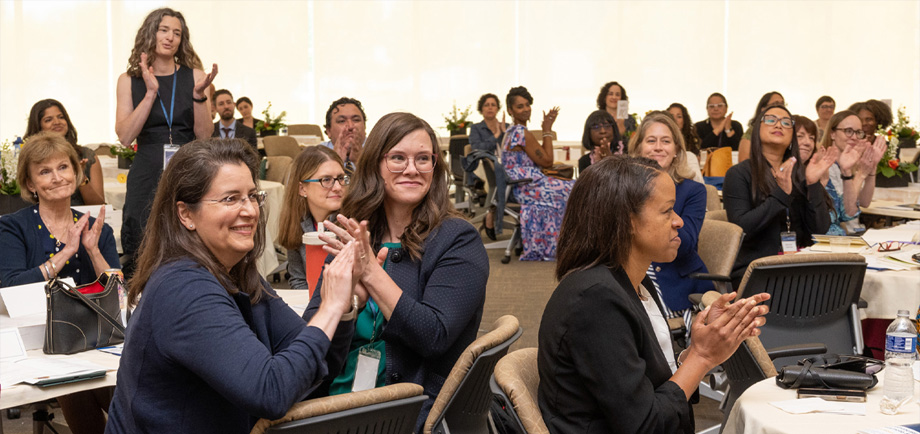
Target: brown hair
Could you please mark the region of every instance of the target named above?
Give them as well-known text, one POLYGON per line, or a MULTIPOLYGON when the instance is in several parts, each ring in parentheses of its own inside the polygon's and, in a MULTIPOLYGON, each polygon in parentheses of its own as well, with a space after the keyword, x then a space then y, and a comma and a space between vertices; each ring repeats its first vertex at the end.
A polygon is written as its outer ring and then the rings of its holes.
POLYGON ((344 171, 344 166, 338 154, 325 146, 313 146, 305 149, 295 159, 285 186, 284 201, 282 207, 280 219, 280 232, 277 239, 278 243, 288 249, 293 250, 298 248, 302 243, 303 230, 301 226, 301 220, 311 212, 306 198, 299 195, 299 188, 302 180, 314 175, 320 166, 328 161, 335 161, 344 171))
POLYGON ((228 271, 204 244, 196 232, 187 230, 179 219, 177 203, 182 201, 193 211, 200 207, 203 196, 210 190, 212 183, 221 181, 215 177, 222 166, 244 164, 250 172, 254 183, 258 189, 258 156, 248 143, 240 139, 221 140, 217 137, 192 141, 182 146, 171 159, 160 179, 144 235, 138 251, 136 272, 129 282, 128 304, 135 305, 153 273, 160 267, 168 263, 185 258, 189 258, 208 270, 231 295, 241 291, 249 295, 252 303, 257 303, 265 292, 257 265, 257 260, 261 254, 265 243, 264 229, 267 214, 261 210, 254 234, 254 248, 239 262, 228 271))
POLYGON ((798 115, 794 115, 792 118, 794 122, 795 132, 800 128, 804 128, 808 134, 818 137, 817 130, 817 126, 812 120, 805 116, 798 115))
POLYGON ((825 102, 829 102, 835 105, 836 108, 836 103, 834 99, 829 96, 825 95, 820 97, 819 97, 815 105, 816 110, 820 109, 820 106, 825 102))
POLYGON ((667 171, 669 175, 676 183, 680 183, 687 179, 692 179, 693 175, 688 168, 684 140, 682 135, 671 115, 665 112, 659 111, 654 111, 644 117, 635 134, 633 134, 629 141, 628 152, 630 156, 637 157, 641 156, 641 144, 652 124, 656 123, 665 125, 669 130, 672 135, 673 141, 676 148, 676 153, 675 157, 667 171))
POLYGON ((79 156, 80 152, 77 148, 78 139, 77 138, 77 132, 65 108, 59 101, 52 99, 44 99, 35 103, 31 108, 26 131, 23 137, 26 139, 42 130, 41 121, 45 111, 51 107, 57 107, 61 112, 67 124, 68 130, 64 137, 75 149, 79 156))
POLYGON ((427 122, 413 114, 397 112, 385 115, 377 122, 367 137, 366 143, 360 158, 348 193, 343 200, 341 214, 358 221, 367 220, 372 242, 376 248, 382 243, 382 239, 387 227, 386 215, 383 205, 385 193, 379 164, 385 154, 410 133, 421 130, 427 134, 432 144, 432 152, 436 155, 430 188, 420 204, 413 210, 411 223, 399 237, 402 246, 416 262, 421 258, 423 241, 446 219, 459 216, 449 199, 446 163, 440 160, 439 142, 433 130, 427 122))
POLYGON ((638 215, 651 194, 655 177, 664 174, 657 162, 648 158, 614 155, 590 166, 577 179, 571 191, 559 235, 557 250, 556 278, 561 281, 568 273, 602 264, 610 268, 621 268, 626 262, 632 245, 633 235, 633 218, 638 215))
POLYGON ((28 190, 27 183, 31 178, 30 168, 33 163, 39 163, 53 156, 63 155, 67 157, 75 174, 74 183, 74 190, 82 184, 84 175, 80 167, 80 158, 71 144, 62 135, 49 131, 42 131, 28 137, 27 141, 22 145, 17 168, 17 181, 21 187, 20 196, 29 203, 39 203, 38 195, 28 190))
POLYGON ((893 119, 893 115, 890 107, 882 101, 871 99, 864 102, 856 103, 852 104, 847 110, 857 113, 862 110, 867 110, 873 115, 879 127, 886 128, 891 125, 893 119))
POLYGON ((671 104, 665 112, 670 115, 669 109, 673 108, 677 108, 681 111, 683 118, 683 127, 681 127, 681 134, 683 137, 686 151, 693 153, 699 158, 700 152, 700 145, 701 141, 687 109, 685 106, 676 102, 671 104))
POLYGON ((146 53, 148 57, 148 63, 145 67, 152 65, 156 55, 156 36, 160 24, 163 18, 168 16, 177 18, 181 24, 181 39, 174 60, 180 65, 193 69, 203 69, 202 63, 191 44, 189 30, 183 15, 179 12, 169 8, 160 8, 149 13, 137 32, 134 45, 128 60, 127 75, 134 77, 142 77, 140 66, 141 53, 146 53))
POLYGON ((621 91, 621 100, 625 100, 628 101, 628 97, 625 89, 622 85, 615 81, 607 83, 603 85, 597 97, 597 108, 600 110, 606 110, 606 96, 610 88, 615 85, 619 87, 621 91))
POLYGON ((820 141, 816 146, 820 146, 826 149, 833 144, 831 137, 830 137, 842 121, 848 117, 853 116, 859 118, 857 112, 849 110, 844 110, 834 114, 828 121, 825 132, 820 141))

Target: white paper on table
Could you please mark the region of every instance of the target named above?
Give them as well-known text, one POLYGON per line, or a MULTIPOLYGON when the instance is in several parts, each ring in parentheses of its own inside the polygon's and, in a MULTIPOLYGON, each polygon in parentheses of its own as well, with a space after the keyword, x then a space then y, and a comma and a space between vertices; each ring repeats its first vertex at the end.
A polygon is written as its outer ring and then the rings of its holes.
POLYGON ((873 269, 883 270, 904 271, 912 269, 912 267, 898 261, 894 261, 881 257, 867 255, 865 257, 868 268, 873 269))
POLYGON ((17 328, 5 328, 0 330, 0 360, 5 361, 13 361, 26 357, 26 349, 20 334, 17 328))
POLYGON ((40 358, 26 358, 11 362, 3 362, 0 376, 3 380, 1 387, 5 387, 22 382, 33 384, 46 380, 61 377, 65 377, 101 371, 108 371, 105 367, 88 361, 74 358, 62 359, 40 358))
POLYGON ((868 229, 861 237, 871 246, 882 242, 893 241, 912 241, 913 237, 917 235, 920 228, 913 225, 903 225, 884 229, 868 229))
POLYGON ((865 403, 858 403, 829 401, 819 398, 804 398, 802 399, 796 399, 770 402, 770 404, 779 409, 791 414, 824 413, 828 413, 846 415, 866 415, 866 407, 865 403))
MULTIPOLYGON (((46 298, 44 288, 46 282, 43 281, 34 283, 9 287, 0 289, 0 293, 7 312, 11 318, 38 313, 45 312, 46 308, 46 298)), ((76 286, 72 278, 68 278, 59 279, 73 286, 76 286)))

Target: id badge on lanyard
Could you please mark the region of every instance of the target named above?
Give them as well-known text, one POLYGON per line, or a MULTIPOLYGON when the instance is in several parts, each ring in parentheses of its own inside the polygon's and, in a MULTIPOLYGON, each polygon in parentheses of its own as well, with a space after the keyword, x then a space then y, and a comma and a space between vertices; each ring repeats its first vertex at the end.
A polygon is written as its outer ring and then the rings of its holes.
POLYGON ((381 352, 374 347, 375 341, 377 317, 379 314, 379 309, 372 300, 368 300, 366 307, 373 313, 372 334, 370 342, 359 349, 352 389, 353 392, 372 389, 376 387, 377 378, 382 357, 381 352))
POLYGON ((791 230, 791 223, 788 208, 786 211, 786 231, 781 232, 781 240, 782 250, 781 254, 793 254, 798 251, 796 239, 796 233, 791 230))
POLYGON ((179 145, 173 145, 172 130, 175 101, 176 92, 177 76, 178 67, 177 65, 173 75, 172 88, 172 93, 170 107, 168 113, 162 100, 157 90, 157 96, 167 124, 169 132, 169 144, 164 144, 163 165, 163 170, 165 170, 169 161, 175 153, 179 149, 179 145))

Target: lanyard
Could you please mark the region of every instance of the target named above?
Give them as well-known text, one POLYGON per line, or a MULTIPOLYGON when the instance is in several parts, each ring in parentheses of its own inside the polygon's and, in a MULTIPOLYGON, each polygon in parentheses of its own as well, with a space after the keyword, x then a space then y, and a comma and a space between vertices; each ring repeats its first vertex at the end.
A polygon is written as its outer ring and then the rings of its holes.
POLYGON ((791 223, 789 209, 787 208, 785 209, 786 213, 786 220, 787 232, 791 232, 791 223))
POLYGON ((366 308, 369 309, 371 314, 373 318, 372 325, 372 335, 370 340, 370 344, 374 342, 376 338, 376 327, 378 318, 379 310, 378 306, 376 304, 372 299, 368 299, 366 304, 366 308))
POLYGON ((160 103, 164 116, 166 120, 169 131, 169 144, 173 144, 172 135, 172 131, 173 117, 175 102, 176 87, 178 66, 176 66, 173 76, 172 89, 172 93, 170 109, 168 114, 167 114, 165 106, 161 98, 160 99, 159 89, 157 92, 158 99, 160 103))

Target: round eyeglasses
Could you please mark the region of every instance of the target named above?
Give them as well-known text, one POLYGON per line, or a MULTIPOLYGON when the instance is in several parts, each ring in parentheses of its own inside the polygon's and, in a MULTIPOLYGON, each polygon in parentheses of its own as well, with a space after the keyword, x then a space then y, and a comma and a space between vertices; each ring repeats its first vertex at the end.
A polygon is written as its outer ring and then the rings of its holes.
POLYGON ((612 125, 608 123, 596 123, 590 126, 590 128, 595 131, 603 129, 611 129, 612 125))
POLYGON ((866 135, 865 131, 861 130, 862 129, 855 130, 851 128, 839 129, 841 128, 834 128, 833 131, 842 131, 847 137, 851 138, 855 135, 857 139, 865 139, 866 135))
POLYGON ((251 203, 259 207, 263 206, 266 196, 266 191, 258 191, 246 195, 232 194, 220 199, 202 199, 203 202, 215 203, 222 204, 228 208, 228 209, 235 210, 242 208, 247 203, 251 203))
POLYGON ((794 120, 788 117, 779 118, 779 117, 772 115, 765 115, 762 117, 762 121, 765 125, 772 126, 779 122, 782 127, 786 129, 792 129, 794 125, 794 120))
POLYGON ((434 154, 419 154, 414 157, 409 157, 405 155, 396 153, 386 154, 383 156, 388 170, 393 173, 403 173, 408 167, 409 162, 411 159, 414 163, 416 170, 421 173, 428 173, 434 170, 436 155, 434 154))
POLYGON ((300 182, 306 183, 315 182, 319 182, 322 187, 328 189, 333 188, 335 182, 338 182, 342 187, 350 185, 350 176, 346 175, 340 175, 337 177, 333 177, 329 176, 320 178, 312 179, 305 179, 300 182))

